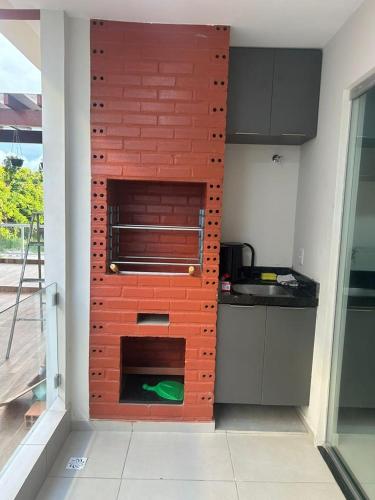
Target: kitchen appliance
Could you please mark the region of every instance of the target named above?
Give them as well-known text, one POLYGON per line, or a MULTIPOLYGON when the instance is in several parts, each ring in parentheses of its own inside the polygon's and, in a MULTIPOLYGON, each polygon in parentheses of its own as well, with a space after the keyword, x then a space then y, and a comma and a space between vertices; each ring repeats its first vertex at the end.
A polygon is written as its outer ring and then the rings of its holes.
POLYGON ((232 242, 227 243, 221 243, 220 248, 220 278, 228 274, 232 283, 242 279, 243 257, 243 250, 245 247, 251 249, 251 270, 254 266, 255 256, 255 251, 252 245, 246 243, 232 242))

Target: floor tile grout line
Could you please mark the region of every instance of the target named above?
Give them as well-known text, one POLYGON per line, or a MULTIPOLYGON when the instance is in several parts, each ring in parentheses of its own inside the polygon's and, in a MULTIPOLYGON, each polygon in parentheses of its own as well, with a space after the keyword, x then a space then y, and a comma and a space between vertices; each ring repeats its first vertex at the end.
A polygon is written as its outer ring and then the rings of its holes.
POLYGON ((120 478, 119 485, 117 493, 116 498, 115 500, 118 500, 122 485, 123 476, 126 462, 129 451, 130 446, 133 434, 133 425, 132 423, 131 427, 129 440, 127 448, 123 465, 120 478))
POLYGON ((119 484, 117 495, 115 500, 118 500, 122 485, 123 476, 126 462, 129 451, 132 438, 133 434, 133 426, 132 424, 130 432, 130 436, 127 448, 125 455, 124 463, 122 469, 119 484))
POLYGON ((247 480, 237 479, 236 482, 241 483, 248 483, 269 484, 281 484, 286 485, 291 484, 312 485, 335 485, 338 484, 334 482, 312 481, 282 481, 264 480, 258 479, 260 480, 247 480))
POLYGON ((93 476, 81 476, 83 475, 75 476, 66 476, 56 475, 47 476, 47 477, 50 478, 72 479, 76 480, 83 479, 89 479, 108 480, 121 480, 121 477, 113 477, 93 476))
MULTIPOLYGON (((154 477, 156 478, 133 477, 126 478, 116 477, 88 476, 67 476, 53 475, 48 477, 54 478, 75 479, 87 479, 114 480, 145 481, 176 481, 199 482, 208 482, 231 483, 235 482, 240 483, 279 484, 299 484, 306 485, 310 484, 329 485, 333 485, 337 484, 336 482, 326 481, 283 481, 261 480, 226 479, 205 479, 183 478, 162 478, 154 477)), ((365 484, 375 484, 374 482, 368 482, 365 484)))
MULTIPOLYGON (((181 482, 204 482, 227 483, 233 483, 236 481, 233 479, 228 480, 216 479, 201 479, 181 477, 177 478, 163 477, 146 478, 142 477, 128 477, 121 480, 134 481, 165 481, 176 482, 174 481, 181 482)), ((113 479, 119 479, 117 478, 110 478, 113 479)), ((247 482, 252 482, 251 480, 247 482)), ((100 479, 102 478, 97 478, 100 479)), ((330 483, 325 483, 328 484, 330 483)))
POLYGON ((117 492, 115 499, 116 500, 120 499, 119 498, 119 496, 121 489, 122 483, 122 479, 120 477, 119 484, 117 492))
POLYGON ((232 458, 232 456, 228 439, 228 434, 229 433, 225 432, 226 441, 229 455, 230 460, 232 469, 233 477, 234 482, 236 491, 237 500, 240 500, 239 497, 238 485, 237 484, 234 466, 232 458))
POLYGON ((117 500, 118 500, 120 491, 121 490, 122 482, 124 478, 124 475, 125 467, 129 452, 133 436, 134 431, 133 428, 133 424, 130 432, 130 436, 128 446, 126 451, 125 458, 122 470, 120 479, 120 483, 118 493, 116 499, 117 500))

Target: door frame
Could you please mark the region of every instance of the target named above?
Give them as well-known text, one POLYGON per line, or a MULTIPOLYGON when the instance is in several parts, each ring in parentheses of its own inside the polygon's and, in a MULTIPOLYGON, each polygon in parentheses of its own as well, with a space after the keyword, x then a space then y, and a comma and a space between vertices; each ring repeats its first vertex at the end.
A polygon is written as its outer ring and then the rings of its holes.
POLYGON ((322 362, 321 383, 321 399, 318 423, 315 435, 315 444, 324 446, 327 440, 329 403, 331 382, 331 372, 333 357, 333 347, 336 310, 339 265, 343 220, 344 202, 348 155, 352 101, 354 97, 367 90, 370 82, 375 80, 375 67, 346 88, 342 93, 341 122, 337 162, 337 171, 334 195, 332 228, 329 263, 325 294, 327 298, 324 311, 320 313, 324 316, 325 331, 327 332, 325 344, 322 348, 324 355, 322 362))
POLYGON ((330 435, 330 444, 336 444, 337 434, 333 431, 337 417, 339 390, 344 343, 343 331, 345 327, 348 296, 345 293, 345 289, 349 288, 350 270, 347 265, 351 260, 352 247, 356 214, 355 210, 358 192, 360 163, 362 148, 358 149, 355 144, 351 147, 356 140, 357 131, 364 121, 364 103, 360 101, 358 96, 351 99, 351 111, 347 149, 347 160, 343 200, 343 204, 337 273, 335 312, 331 358, 330 383, 326 430, 326 442, 330 435))

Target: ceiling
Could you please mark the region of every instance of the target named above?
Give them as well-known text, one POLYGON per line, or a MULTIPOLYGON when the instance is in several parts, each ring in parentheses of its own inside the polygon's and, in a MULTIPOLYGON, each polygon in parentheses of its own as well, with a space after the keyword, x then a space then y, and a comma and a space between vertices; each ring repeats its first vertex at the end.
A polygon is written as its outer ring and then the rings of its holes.
POLYGON ((70 16, 141 22, 194 24, 226 24, 231 26, 231 45, 295 47, 323 47, 359 6, 364 0, 197 0, 36 0, 8 0, 17 8, 39 8, 65 10, 70 16))

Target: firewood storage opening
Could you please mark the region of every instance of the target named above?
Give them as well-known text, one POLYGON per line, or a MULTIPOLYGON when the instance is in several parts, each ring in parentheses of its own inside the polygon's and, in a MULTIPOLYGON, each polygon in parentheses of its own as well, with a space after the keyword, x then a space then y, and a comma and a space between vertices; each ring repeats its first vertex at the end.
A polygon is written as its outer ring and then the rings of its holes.
POLYGON ((185 361, 185 338, 137 337, 121 337, 121 370, 120 403, 165 404, 183 404, 183 392, 185 361), (176 385, 179 392, 176 400, 176 385))
POLYGON ((140 274, 199 275, 202 267, 204 228, 204 210, 206 185, 202 183, 146 181, 108 180, 108 272, 123 274, 140 274))

